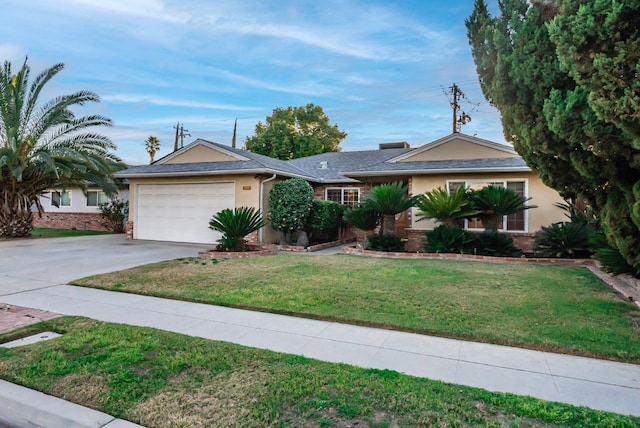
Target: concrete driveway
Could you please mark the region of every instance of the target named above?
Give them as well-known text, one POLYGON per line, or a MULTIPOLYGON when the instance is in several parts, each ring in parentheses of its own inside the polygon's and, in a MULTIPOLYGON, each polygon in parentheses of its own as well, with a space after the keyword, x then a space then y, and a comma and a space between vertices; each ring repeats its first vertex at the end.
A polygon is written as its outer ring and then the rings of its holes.
POLYGON ((65 238, 31 239, 0 241, 0 296, 62 284, 66 284, 72 280, 86 276, 119 270, 144 264, 183 257, 197 256, 197 252, 212 246, 151 241, 126 241, 123 234, 65 238))

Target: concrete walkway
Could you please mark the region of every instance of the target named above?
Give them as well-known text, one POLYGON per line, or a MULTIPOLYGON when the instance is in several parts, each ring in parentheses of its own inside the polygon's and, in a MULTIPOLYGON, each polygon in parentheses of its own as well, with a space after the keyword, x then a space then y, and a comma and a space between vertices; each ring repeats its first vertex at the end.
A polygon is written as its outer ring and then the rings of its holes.
POLYGON ((151 327, 210 339, 226 341, 248 346, 301 355, 325 361, 346 363, 358 366, 395 370, 411 375, 482 388, 493 391, 509 392, 624 414, 640 416, 640 366, 485 344, 327 322, 121 293, 63 285, 58 285, 0 296, 0 302, 71 315, 81 315, 104 321, 151 327))

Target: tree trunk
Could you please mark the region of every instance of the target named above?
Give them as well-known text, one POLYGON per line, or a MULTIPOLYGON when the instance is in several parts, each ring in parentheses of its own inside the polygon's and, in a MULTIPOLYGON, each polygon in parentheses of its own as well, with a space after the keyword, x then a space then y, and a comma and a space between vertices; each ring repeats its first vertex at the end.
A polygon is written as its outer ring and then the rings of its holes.
POLYGON ((483 225, 486 231, 497 231, 502 221, 503 216, 499 215, 490 215, 488 216, 483 216, 481 219, 483 225))
POLYGON ((0 237, 26 237, 30 235, 33 228, 33 214, 31 210, 31 198, 26 195, 6 189, 1 193, 0 208, 0 237))
POLYGON ((394 235, 395 231, 395 215, 393 214, 385 214, 383 219, 382 232, 383 234, 388 235, 386 234, 394 235))

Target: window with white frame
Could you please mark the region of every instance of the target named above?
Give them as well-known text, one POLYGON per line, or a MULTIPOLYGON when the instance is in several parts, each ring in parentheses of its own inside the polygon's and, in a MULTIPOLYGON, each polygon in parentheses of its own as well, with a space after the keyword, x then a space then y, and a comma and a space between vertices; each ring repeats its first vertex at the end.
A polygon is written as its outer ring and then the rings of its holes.
POLYGON ((338 203, 352 206, 358 203, 360 199, 360 188, 346 187, 344 188, 327 188, 325 200, 329 201, 333 201, 338 203))
POLYGON ((51 201, 52 206, 56 206, 60 207, 65 206, 71 206, 71 192, 64 190, 55 190, 57 191, 52 191, 50 195, 51 201))
MULTIPOLYGON (((462 187, 473 190, 478 190, 483 187, 491 185, 509 188, 513 190, 519 195, 527 197, 527 184, 526 180, 469 180, 461 181, 447 181, 448 192, 454 193, 458 188, 462 187)), ((502 226, 498 229, 504 231, 523 232, 527 232, 527 209, 504 217, 502 226)), ((464 219, 464 227, 467 229, 483 229, 482 223, 479 218, 464 219)))
POLYGON ((89 207, 98 207, 103 204, 109 202, 109 199, 103 191, 97 190, 88 190, 86 194, 86 205, 89 207))

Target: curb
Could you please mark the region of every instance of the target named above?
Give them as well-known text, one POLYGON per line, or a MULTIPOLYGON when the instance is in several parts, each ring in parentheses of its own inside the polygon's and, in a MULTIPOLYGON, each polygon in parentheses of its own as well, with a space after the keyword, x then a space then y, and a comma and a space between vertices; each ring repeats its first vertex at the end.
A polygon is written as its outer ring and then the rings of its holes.
POLYGON ((86 407, 21 386, 0 379, 0 425, 4 424, 11 427, 50 428, 133 428, 141 426, 86 407))

